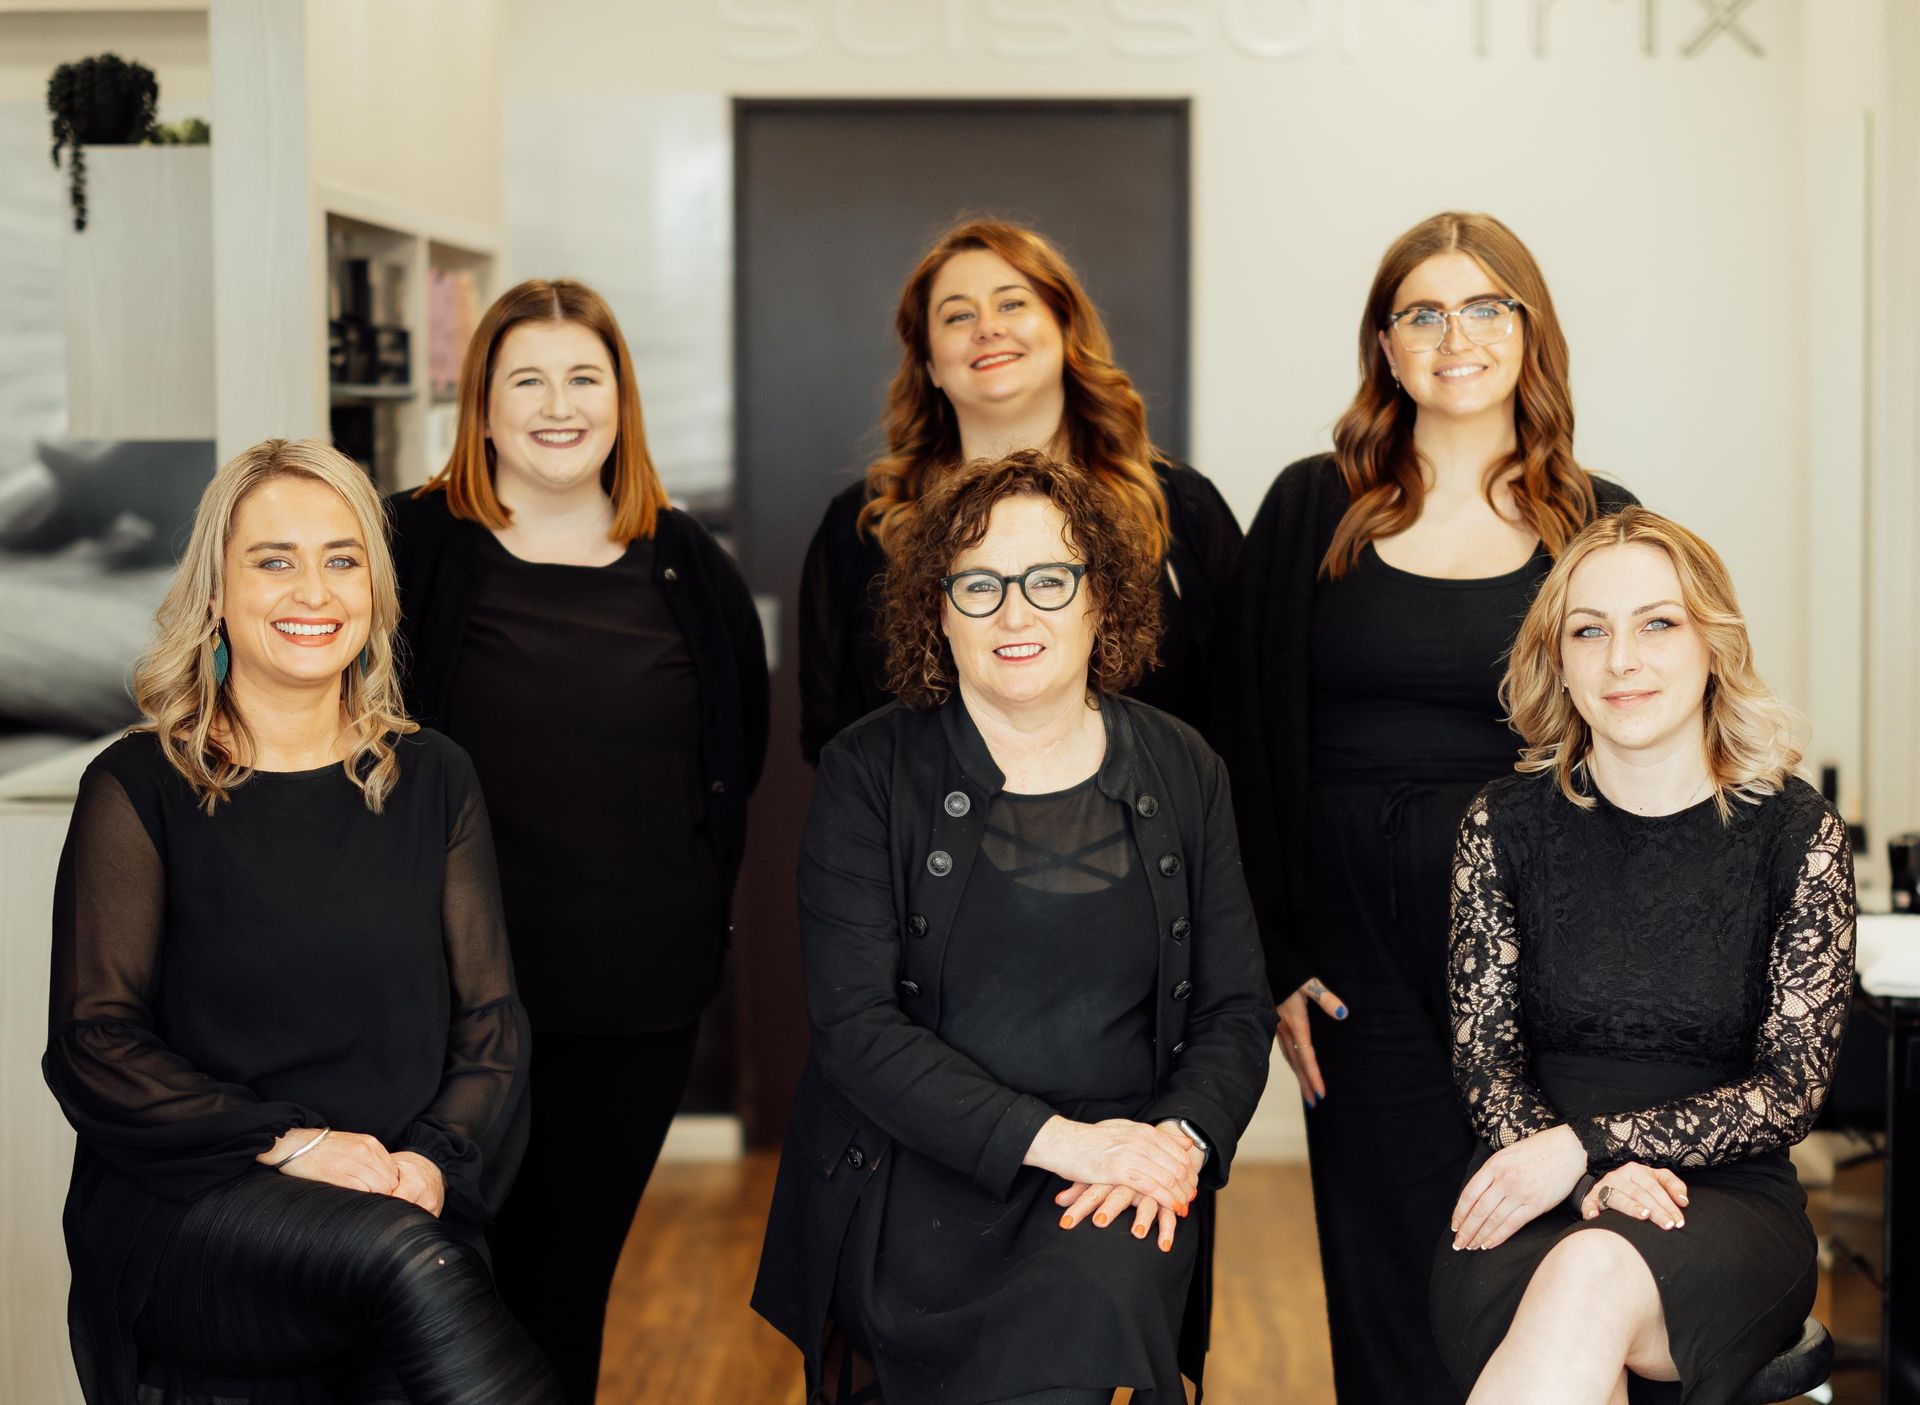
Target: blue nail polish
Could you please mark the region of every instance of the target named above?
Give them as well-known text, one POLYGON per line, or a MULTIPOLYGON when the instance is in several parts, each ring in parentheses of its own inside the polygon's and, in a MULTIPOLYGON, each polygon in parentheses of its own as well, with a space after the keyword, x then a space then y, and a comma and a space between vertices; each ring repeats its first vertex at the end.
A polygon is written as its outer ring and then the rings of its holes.
POLYGON ((1347 1008, 1342 1004, 1336 1008, 1335 1015, 1335 1019, 1343 1019, 1347 1018, 1348 1012, 1347 1008))

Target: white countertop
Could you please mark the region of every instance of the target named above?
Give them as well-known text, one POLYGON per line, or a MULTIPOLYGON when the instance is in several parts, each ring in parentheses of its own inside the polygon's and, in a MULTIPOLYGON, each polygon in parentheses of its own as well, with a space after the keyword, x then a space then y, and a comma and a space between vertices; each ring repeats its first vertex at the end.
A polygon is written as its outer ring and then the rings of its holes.
POLYGON ((1920 914, 1875 914, 1861 913, 1856 930, 1858 976, 1862 989, 1873 995, 1920 998, 1920 914))

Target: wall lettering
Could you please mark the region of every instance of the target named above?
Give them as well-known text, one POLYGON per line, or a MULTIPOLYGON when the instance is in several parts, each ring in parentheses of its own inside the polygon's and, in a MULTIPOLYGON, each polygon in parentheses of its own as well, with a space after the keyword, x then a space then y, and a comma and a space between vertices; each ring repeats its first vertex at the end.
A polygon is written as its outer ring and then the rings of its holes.
MULTIPOLYGON (((1383 0, 718 0, 727 57, 751 63, 789 64, 833 53, 878 65, 938 54, 951 59, 990 58, 1043 64, 1109 53, 1133 60, 1169 62, 1192 58, 1214 48, 1261 63, 1281 63, 1319 53, 1360 58, 1362 12, 1376 35, 1393 21, 1382 16, 1383 0)), ((1758 0, 1625 0, 1634 22, 1619 26, 1623 45, 1636 30, 1641 55, 1658 58, 1661 15, 1682 8, 1692 26, 1672 53, 1693 60, 1721 39, 1759 60, 1766 52, 1745 23, 1758 0)), ((1400 4, 1442 5, 1460 15, 1459 40, 1477 58, 1489 58, 1522 43, 1534 59, 1550 59, 1557 0, 1399 0, 1400 4), (1525 14, 1526 29, 1503 22, 1525 14)), ((1571 4, 1618 9, 1623 0, 1571 0, 1571 4)))

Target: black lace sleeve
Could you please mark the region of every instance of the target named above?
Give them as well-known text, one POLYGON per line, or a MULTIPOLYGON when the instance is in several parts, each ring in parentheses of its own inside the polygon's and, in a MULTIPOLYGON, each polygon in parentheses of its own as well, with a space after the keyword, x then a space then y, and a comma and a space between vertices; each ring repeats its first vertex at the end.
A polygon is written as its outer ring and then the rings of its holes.
POLYGON ((1448 976, 1452 1032, 1452 1064, 1455 1082, 1476 1133, 1494 1148, 1505 1147, 1563 1122, 1533 1079, 1522 1026, 1520 983, 1521 937, 1496 845, 1488 799, 1484 791, 1469 807, 1458 832, 1453 868, 1448 976))
POLYGON ((448 840, 442 904, 443 939, 451 990, 451 1013, 446 1061, 436 1098, 406 1132, 401 1149, 420 1152, 438 1165, 446 1178, 446 1211, 458 1218, 484 1224, 503 1201, 524 1150, 527 1131, 526 1077, 529 1041, 528 1023, 515 989, 488 815, 477 783, 469 770, 448 840))
POLYGON ((1774 924, 1766 1008, 1755 1039, 1752 1070, 1746 1077, 1702 1093, 1644 1109, 1585 1120, 1574 1125, 1595 1167, 1632 1160, 1654 1165, 1701 1166, 1737 1160, 1798 1142, 1808 1134, 1825 1097, 1847 1017, 1854 965, 1854 878, 1845 832, 1839 818, 1828 809, 1797 857, 1797 870, 1774 924))
POLYGON ((47 1083, 79 1137, 95 1154, 157 1195, 184 1202, 254 1167, 255 1158, 291 1127, 323 1125, 319 1114, 292 1102, 263 1100, 247 1086, 213 1077, 170 1048, 157 1030, 154 1012, 162 962, 167 883, 164 860, 119 778, 96 763, 82 779, 55 883, 48 1045, 41 1065, 47 1083))

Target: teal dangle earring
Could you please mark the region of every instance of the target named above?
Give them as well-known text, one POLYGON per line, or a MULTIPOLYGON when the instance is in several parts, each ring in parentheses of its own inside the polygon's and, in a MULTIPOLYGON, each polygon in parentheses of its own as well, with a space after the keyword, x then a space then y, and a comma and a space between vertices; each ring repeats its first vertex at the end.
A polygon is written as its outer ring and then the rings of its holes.
POLYGON ((212 634, 213 644, 213 660, 214 676, 216 688, 224 685, 230 671, 230 653, 228 645, 217 621, 212 634))

